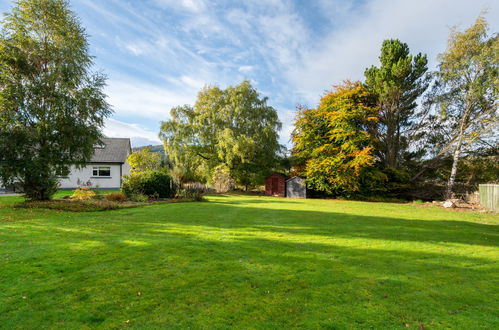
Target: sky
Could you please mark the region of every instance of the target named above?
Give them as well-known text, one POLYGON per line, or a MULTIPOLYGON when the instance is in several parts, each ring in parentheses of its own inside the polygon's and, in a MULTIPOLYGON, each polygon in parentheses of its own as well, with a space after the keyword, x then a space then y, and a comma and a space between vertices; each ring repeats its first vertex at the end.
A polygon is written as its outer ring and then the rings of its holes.
MULTIPOLYGON (((106 122, 104 134, 111 137, 130 137, 134 146, 160 144, 158 137, 160 122, 168 119, 170 109, 176 105, 193 104, 200 89, 207 85, 215 85, 224 88, 247 79, 276 110, 283 125, 280 135, 280 143, 289 146, 296 104, 315 107, 324 93, 344 80, 362 80, 364 70, 372 65, 378 65, 381 42, 386 39, 399 39, 408 44, 413 54, 423 53, 428 55, 430 69, 436 69, 437 55, 445 50, 450 29, 456 27, 462 30, 470 26, 482 10, 488 10, 487 18, 492 32, 497 32, 499 25, 499 2, 495 0, 319 0, 232 0, 71 0, 71 7, 81 21, 89 37, 90 51, 95 58, 95 70, 104 72, 108 77, 106 93, 115 113, 106 122)), ((12 4, 11 0, 0 0, 0 12, 8 11, 12 4)))

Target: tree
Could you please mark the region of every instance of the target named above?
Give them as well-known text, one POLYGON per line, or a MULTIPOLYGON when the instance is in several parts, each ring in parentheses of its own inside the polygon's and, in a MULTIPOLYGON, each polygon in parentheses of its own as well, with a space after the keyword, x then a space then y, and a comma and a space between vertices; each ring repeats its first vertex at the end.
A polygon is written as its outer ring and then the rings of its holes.
POLYGON ((175 166, 180 166, 187 172, 194 172, 198 174, 200 180, 208 181, 212 178, 213 169, 219 165, 224 164, 229 169, 230 175, 238 184, 248 186, 259 184, 266 172, 274 166, 276 161, 276 155, 280 148, 277 132, 281 127, 276 110, 267 104, 267 97, 261 98, 259 94, 247 80, 238 85, 231 86, 224 90, 217 87, 205 87, 199 92, 197 100, 193 108, 187 105, 173 108, 170 113, 172 119, 162 122, 160 136, 164 142, 166 151, 175 166))
POLYGON ((134 152, 128 156, 127 161, 131 167, 131 174, 142 172, 158 170, 161 165, 161 156, 157 153, 152 152, 149 147, 145 147, 139 151, 134 152))
POLYGON ((105 78, 102 74, 90 72, 93 61, 88 52, 88 45, 85 33, 78 19, 70 10, 67 0, 19 0, 2 21, 2 28, 0 35, 0 177, 4 184, 21 183, 28 198, 43 200, 49 199, 58 187, 57 176, 68 175, 70 165, 81 166, 90 159, 94 151, 93 146, 99 142, 104 118, 112 113, 102 90, 105 84, 105 78))
POLYGON ((385 40, 382 45, 380 59, 381 67, 373 66, 365 71, 366 85, 369 91, 377 96, 377 102, 380 109, 380 117, 376 137, 379 142, 379 155, 383 162, 385 167, 395 169, 400 167, 400 161, 408 147, 411 136, 411 129, 414 125, 416 101, 428 87, 429 75, 426 75, 427 69, 427 57, 420 53, 413 57, 410 53, 408 45, 398 40, 385 40))
POLYGON ((374 168, 376 161, 374 150, 374 137, 372 132, 379 119, 379 111, 375 104, 373 98, 360 82, 347 82, 335 87, 333 91, 325 95, 321 100, 317 109, 309 109, 301 108, 298 113, 292 137, 294 145, 293 154, 303 160, 305 164, 305 173, 309 186, 313 189, 331 194, 347 194, 359 192, 367 181, 383 175, 374 168))
MULTIPOLYGON (((451 151, 453 160, 451 170, 446 189, 445 197, 450 199, 456 177, 460 155, 465 148, 471 149, 474 144, 486 137, 488 133, 494 133, 498 126, 498 115, 497 110, 498 104, 499 70, 499 42, 497 34, 488 35, 488 23, 482 14, 471 27, 462 32, 452 30, 448 43, 447 50, 439 56, 439 68, 436 74, 437 80, 432 98, 433 102, 439 107, 439 123, 447 138, 443 146, 443 151, 451 151)), ((497 139, 492 137, 492 145, 497 146, 497 139)))

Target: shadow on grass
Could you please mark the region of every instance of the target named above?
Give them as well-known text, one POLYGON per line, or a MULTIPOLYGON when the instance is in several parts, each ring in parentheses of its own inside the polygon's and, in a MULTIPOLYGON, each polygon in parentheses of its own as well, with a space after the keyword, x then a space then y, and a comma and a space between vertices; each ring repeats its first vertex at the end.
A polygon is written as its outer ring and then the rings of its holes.
POLYGON ((64 213, 36 222, 11 224, 0 231, 1 262, 4 266, 0 280, 0 318, 7 327, 28 317, 39 326, 64 314, 69 326, 83 323, 90 326, 115 327, 128 318, 140 326, 220 327, 225 326, 254 327, 338 327, 371 325, 381 327, 419 322, 436 326, 469 325, 494 325, 496 301, 494 297, 495 286, 491 280, 497 272, 496 259, 490 249, 498 246, 498 231, 495 226, 464 221, 430 220, 411 220, 326 212, 248 207, 248 200, 170 205, 108 212, 68 218, 64 213), (444 243, 456 243, 474 246, 466 248, 475 253, 467 255, 444 243), (32 300, 31 304, 11 298, 27 294, 32 300))

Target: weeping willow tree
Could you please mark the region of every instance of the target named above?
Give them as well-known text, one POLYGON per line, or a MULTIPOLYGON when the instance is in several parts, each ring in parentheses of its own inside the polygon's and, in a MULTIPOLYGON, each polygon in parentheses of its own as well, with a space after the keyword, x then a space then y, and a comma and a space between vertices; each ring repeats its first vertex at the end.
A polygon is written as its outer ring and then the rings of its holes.
POLYGON ((263 183, 263 177, 277 164, 277 155, 281 148, 278 142, 278 132, 281 126, 276 110, 267 104, 267 97, 261 97, 247 80, 240 84, 223 89, 215 86, 206 87, 200 91, 194 106, 186 105, 172 108, 170 114, 172 119, 162 122, 160 136, 164 142, 166 152, 173 163, 175 171, 182 167, 187 177, 210 181, 213 177, 214 170, 222 165, 226 169, 237 184, 246 187, 256 186, 263 183))

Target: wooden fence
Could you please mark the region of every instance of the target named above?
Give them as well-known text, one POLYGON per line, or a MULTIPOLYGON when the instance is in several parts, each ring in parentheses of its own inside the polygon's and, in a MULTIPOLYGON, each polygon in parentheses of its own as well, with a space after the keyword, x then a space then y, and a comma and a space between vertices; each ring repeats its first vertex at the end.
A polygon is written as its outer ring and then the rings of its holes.
POLYGON ((480 204, 484 207, 489 210, 495 211, 499 211, 499 184, 480 184, 479 186, 480 204))

